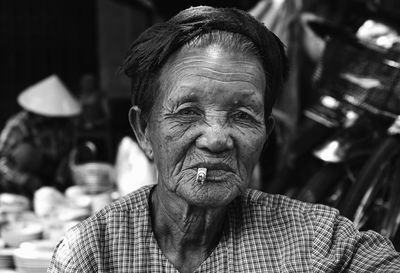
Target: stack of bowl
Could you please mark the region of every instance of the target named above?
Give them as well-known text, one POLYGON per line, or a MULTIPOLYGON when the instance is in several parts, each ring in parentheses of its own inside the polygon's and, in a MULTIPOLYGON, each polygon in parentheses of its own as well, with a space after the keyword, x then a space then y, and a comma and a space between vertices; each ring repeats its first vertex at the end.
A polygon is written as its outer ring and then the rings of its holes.
POLYGON ((14 248, 18 247, 21 243, 38 239, 42 238, 43 228, 42 223, 31 221, 23 221, 19 222, 14 222, 4 226, 2 229, 2 237, 7 247, 14 248))
POLYGON ((27 273, 45 273, 50 264, 51 259, 56 243, 55 241, 41 240, 36 240, 28 242, 22 243, 19 248, 14 251, 14 260, 16 268, 18 272, 27 273))

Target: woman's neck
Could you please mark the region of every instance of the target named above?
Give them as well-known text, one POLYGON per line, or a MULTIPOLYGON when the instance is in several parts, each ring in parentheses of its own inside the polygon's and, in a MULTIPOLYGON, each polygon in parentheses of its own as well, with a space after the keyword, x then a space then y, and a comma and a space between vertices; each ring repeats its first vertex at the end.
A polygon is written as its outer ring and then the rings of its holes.
POLYGON ((160 185, 154 188, 151 196, 152 208, 151 212, 152 216, 152 226, 159 246, 166 257, 182 272, 189 272, 195 270, 212 252, 217 245, 221 237, 226 213, 226 208, 203 208, 189 205, 186 201, 167 191, 160 190, 160 185))

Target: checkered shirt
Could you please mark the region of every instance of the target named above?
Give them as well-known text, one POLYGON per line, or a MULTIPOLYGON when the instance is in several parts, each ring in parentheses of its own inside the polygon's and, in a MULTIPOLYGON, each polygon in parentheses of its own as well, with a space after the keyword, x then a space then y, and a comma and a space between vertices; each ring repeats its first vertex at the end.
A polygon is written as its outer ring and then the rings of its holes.
MULTIPOLYGON (((375 232, 360 232, 355 229, 352 222, 340 216, 336 210, 325 206, 299 202, 280 195, 272 195, 249 189, 246 193, 229 204, 228 215, 220 242, 209 257, 194 272, 324 272, 400 272, 400 257, 389 240, 384 238, 375 232)), ((151 225, 151 219, 149 207, 149 198, 151 186, 145 186, 112 204, 76 226, 65 235, 56 248, 48 272, 178 272, 171 262, 165 257, 157 244, 151 225)))

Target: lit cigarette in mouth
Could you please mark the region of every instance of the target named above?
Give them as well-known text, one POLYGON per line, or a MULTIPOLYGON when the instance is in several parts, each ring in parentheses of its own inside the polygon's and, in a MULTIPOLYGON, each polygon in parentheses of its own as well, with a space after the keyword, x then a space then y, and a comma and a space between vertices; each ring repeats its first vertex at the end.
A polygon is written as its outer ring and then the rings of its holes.
POLYGON ((207 168, 198 168, 197 177, 196 176, 196 181, 202 184, 205 182, 207 173, 207 168))

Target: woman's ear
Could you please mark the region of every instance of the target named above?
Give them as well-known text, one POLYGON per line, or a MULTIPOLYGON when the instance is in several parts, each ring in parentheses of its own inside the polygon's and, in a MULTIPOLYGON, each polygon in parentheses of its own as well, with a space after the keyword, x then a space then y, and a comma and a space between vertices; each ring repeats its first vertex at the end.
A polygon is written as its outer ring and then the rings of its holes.
POLYGON ((142 117, 141 116, 141 110, 136 106, 132 106, 129 112, 129 119, 131 127, 136 137, 138 143, 146 155, 150 160, 154 159, 152 146, 148 135, 148 130, 147 123, 143 121, 142 117))
POLYGON ((266 121, 266 129, 267 137, 269 137, 273 130, 275 126, 275 118, 273 116, 269 116, 267 120, 266 121))
POLYGON ((269 116, 265 123, 266 125, 266 133, 267 135, 266 140, 264 144, 262 149, 262 153, 260 154, 264 154, 267 148, 269 141, 268 142, 270 136, 272 132, 275 127, 275 118, 273 116, 269 116))

